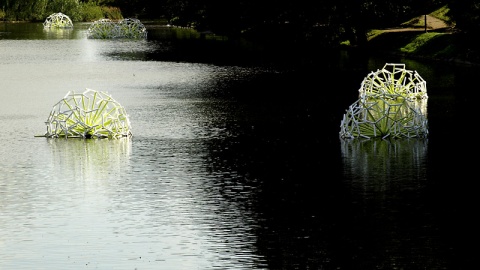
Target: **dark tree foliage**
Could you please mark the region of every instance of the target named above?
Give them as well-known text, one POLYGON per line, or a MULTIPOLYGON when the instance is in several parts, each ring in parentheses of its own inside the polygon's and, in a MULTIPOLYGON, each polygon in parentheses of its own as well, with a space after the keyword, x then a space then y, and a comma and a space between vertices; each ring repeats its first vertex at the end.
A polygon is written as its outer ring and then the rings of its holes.
POLYGON ((480 35, 480 0, 461 0, 463 1, 448 0, 448 5, 450 9, 449 13, 447 15, 451 17, 455 22, 455 28, 458 33, 456 40, 457 46, 461 48, 465 55, 463 57, 468 60, 474 62, 480 62, 480 42, 478 39, 478 35, 480 35))
MULTIPOLYGON (((269 0, 114 0, 79 0, 80 3, 89 3, 100 6, 120 7, 123 17, 133 17, 141 19, 165 19, 172 25, 192 27, 200 31, 208 31, 234 39, 241 37, 267 42, 299 44, 304 43, 312 43, 328 46, 334 46, 344 40, 349 40, 352 44, 362 46, 366 41, 366 34, 371 29, 395 26, 413 17, 428 13, 443 5, 448 4, 450 11, 450 15, 456 22, 457 28, 462 30, 466 35, 474 36, 480 32, 480 0, 424 0, 420 1, 412 0, 387 1, 383 0, 298 0, 289 2, 269 0)), ((0 14, 6 20, 43 20, 48 12, 76 9, 72 4, 79 2, 75 0, 0 0, 0 14)))
POLYGON ((474 36, 480 34, 480 0, 464 0, 460 1, 452 0, 447 0, 450 10, 448 15, 454 20, 456 24, 456 28, 461 29, 461 31, 469 35, 474 36))
MULTIPOLYGON (((201 8, 201 16, 193 12, 187 13, 177 13, 179 21, 183 22, 191 19, 195 21, 194 25, 202 29, 210 30, 216 33, 233 37, 241 35, 257 39, 274 40, 288 37, 288 41, 295 43, 317 41, 326 44, 338 44, 340 40, 349 40, 354 44, 363 45, 366 41, 366 32, 372 28, 389 27, 398 24, 413 14, 423 14, 425 5, 441 1, 427 0, 420 2, 413 0, 393 1, 375 0, 320 0, 316 1, 302 0, 291 2, 268 0, 244 0, 234 1, 208 0, 199 0, 205 4, 201 8)), ((192 4, 187 0, 174 1, 180 2, 187 6, 192 4)))
POLYGON ((205 20, 205 0, 201 0, 197 1, 193 0, 166 0, 164 12, 167 20, 173 25, 193 27, 199 30, 202 30, 202 24, 205 20))
POLYGON ((301 0, 297 0, 295 3, 291 2, 268 0, 243 0, 231 2, 216 0, 204 0, 204 5, 200 16, 195 17, 198 21, 194 24, 202 30, 209 30, 218 34, 228 36, 232 38, 245 37, 257 40, 277 42, 280 40, 283 44, 288 43, 296 43, 315 40, 319 36, 325 37, 325 33, 335 31, 330 31, 332 26, 330 22, 329 12, 331 9, 331 1, 321 0, 317 1, 301 0))
POLYGON ((35 0, 0 0, 0 8, 5 14, 6 19, 11 20, 21 21, 26 20, 33 20, 37 16, 31 14, 32 12, 31 8, 35 5, 35 0))
POLYGON ((140 16, 144 11, 145 13, 145 7, 148 1, 144 0, 114 0, 112 4, 113 5, 118 7, 121 11, 123 16, 125 17, 136 18, 140 16))
POLYGON ((321 0, 317 1, 299 0, 295 2, 290 2, 286 3, 269 0, 265 1, 255 1, 251 0, 246 2, 241 14, 243 32, 250 33, 259 37, 263 36, 269 39, 277 37, 279 38, 289 36, 295 42, 311 38, 314 33, 320 31, 319 29, 326 29, 331 27, 329 12, 332 8, 330 1, 321 0), (272 36, 267 35, 271 33, 272 36))

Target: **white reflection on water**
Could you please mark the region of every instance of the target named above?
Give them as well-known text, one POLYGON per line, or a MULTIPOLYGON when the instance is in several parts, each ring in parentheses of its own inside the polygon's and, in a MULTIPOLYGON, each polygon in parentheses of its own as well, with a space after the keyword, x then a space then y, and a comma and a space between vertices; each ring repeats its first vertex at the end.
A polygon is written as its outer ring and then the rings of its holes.
POLYGON ((13 168, 0 183, 1 226, 0 237, 0 268, 30 269, 37 264, 49 269, 68 267, 97 267, 101 269, 121 268, 156 269, 223 269, 227 268, 248 269, 261 265, 262 258, 255 252, 257 217, 250 211, 252 202, 244 198, 250 194, 237 191, 246 189, 240 176, 234 171, 213 174, 207 170, 207 153, 202 139, 196 139, 190 134, 183 138, 177 136, 158 138, 140 136, 130 139, 110 140, 54 139, 36 138, 28 143, 34 144, 38 155, 29 161, 23 172, 13 168))
POLYGON ((356 179, 352 186, 358 188, 357 192, 363 194, 370 192, 385 192, 393 188, 401 186, 408 188, 412 185, 422 184, 426 177, 426 161, 428 145, 428 139, 397 139, 389 140, 373 139, 369 140, 363 139, 357 139, 353 140, 347 139, 341 141, 341 149, 344 165, 344 172, 349 178, 356 179), (404 179, 398 179, 400 175, 404 179))
POLYGON ((41 40, 1 40, 0 63, 0 117, 3 127, 0 132, 3 142, 0 148, 0 269, 55 269, 78 268, 121 269, 262 269, 265 259, 258 252, 256 246, 257 215, 252 211, 251 188, 235 170, 212 172, 207 146, 211 140, 228 136, 221 125, 226 113, 212 94, 227 81, 255 74, 256 70, 200 64, 151 61, 129 61, 131 55, 136 60, 138 51, 149 51, 146 47, 158 44, 73 39, 41 40), (44 123, 53 105, 70 90, 83 91, 86 87, 108 92, 125 107, 132 123, 133 138, 128 140, 81 140, 34 138, 46 130, 44 123))
MULTIPOLYGON (((95 139, 91 140, 79 139, 46 139, 50 145, 53 159, 52 160, 55 167, 62 168, 68 168, 68 177, 73 177, 77 180, 89 181, 96 179, 108 179, 125 170, 128 166, 129 159, 131 154, 132 143, 130 138, 122 138, 114 140, 101 140, 95 139)), ((61 175, 62 171, 56 172, 61 175)))
POLYGON ((368 140, 362 139, 348 140, 341 140, 341 148, 344 170, 345 183, 348 188, 354 213, 353 218, 355 225, 362 223, 369 224, 361 236, 369 240, 361 248, 376 250, 377 262, 387 265, 407 265, 414 261, 427 258, 424 263, 428 269, 437 269, 437 260, 428 261, 432 258, 436 258, 437 248, 442 245, 441 236, 432 227, 431 219, 432 215, 424 210, 430 204, 422 198, 426 194, 427 180, 427 161, 428 139, 394 139, 390 140, 374 139, 368 140), (406 256, 413 248, 417 253, 406 256), (410 229, 401 232, 406 223, 410 229))

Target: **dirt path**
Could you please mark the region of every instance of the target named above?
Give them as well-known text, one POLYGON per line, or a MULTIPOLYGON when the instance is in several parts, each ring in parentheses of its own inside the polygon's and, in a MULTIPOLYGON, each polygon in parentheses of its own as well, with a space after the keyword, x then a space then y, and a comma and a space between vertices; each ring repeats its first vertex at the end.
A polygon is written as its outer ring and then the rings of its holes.
MULTIPOLYGON (((427 16, 427 29, 433 29, 431 30, 440 29, 448 28, 449 26, 448 24, 444 22, 444 21, 432 16, 428 15, 427 16)), ((421 16, 422 18, 424 20, 424 16, 421 16)))
MULTIPOLYGON (((417 26, 407 25, 403 27, 384 29, 385 32, 391 32, 412 31, 425 31, 425 27, 424 24, 425 16, 423 16, 423 15, 416 18, 418 19, 413 21, 422 22, 416 24, 422 26, 417 26)), ((450 26, 442 20, 441 20, 430 15, 427 15, 427 31, 432 31, 448 29, 450 28, 450 26)))

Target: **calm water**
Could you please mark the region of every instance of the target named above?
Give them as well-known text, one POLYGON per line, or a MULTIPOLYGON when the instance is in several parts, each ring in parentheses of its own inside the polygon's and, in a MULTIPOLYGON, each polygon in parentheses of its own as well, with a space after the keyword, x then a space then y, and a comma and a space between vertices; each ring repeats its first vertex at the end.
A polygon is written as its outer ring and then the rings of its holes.
POLYGON ((0 24, 0 135, 3 141, 0 147, 0 269, 468 269, 474 263, 477 228, 474 224, 478 200, 473 187, 476 181, 475 159, 474 102, 479 97, 475 87, 480 69, 444 63, 430 63, 394 58, 372 58, 346 53, 308 58, 300 52, 277 55, 283 64, 271 65, 272 55, 234 52, 213 47, 190 31, 148 25, 149 38, 143 41, 93 40, 86 38, 87 24, 76 24, 73 30, 44 31, 41 24, 0 24), (361 80, 370 72, 382 68, 386 62, 404 62, 408 69, 417 70, 427 82, 430 138, 423 140, 373 141, 342 141, 338 136, 342 114, 356 100, 361 80), (82 92, 87 88, 107 92, 125 107, 130 116, 134 136, 130 139, 110 140, 48 139, 34 136, 46 132, 45 122, 52 107, 70 91, 82 92))

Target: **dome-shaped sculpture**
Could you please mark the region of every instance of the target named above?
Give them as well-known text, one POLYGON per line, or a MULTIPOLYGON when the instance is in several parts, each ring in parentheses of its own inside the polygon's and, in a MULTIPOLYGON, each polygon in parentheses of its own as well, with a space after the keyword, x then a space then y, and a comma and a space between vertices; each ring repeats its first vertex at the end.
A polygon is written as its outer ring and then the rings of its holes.
POLYGON ((117 24, 113 21, 109 19, 99 19, 101 20, 94 21, 89 27, 87 31, 88 35, 87 33, 88 38, 99 39, 109 39, 117 37, 120 33, 117 33, 118 28, 114 26, 117 24))
POLYGON ((66 15, 62 13, 54 13, 47 17, 43 24, 44 28, 73 28, 73 23, 70 18, 66 15))
POLYGON ((72 91, 68 92, 66 96, 54 105, 46 123, 47 127, 47 131, 44 136, 51 138, 65 137, 66 138, 72 137, 77 138, 116 138, 132 136, 130 124, 127 113, 123 107, 106 92, 101 92, 87 88, 83 93, 79 94, 72 91))
POLYGON ((93 39, 114 39, 118 38, 133 39, 143 39, 147 38, 147 31, 144 25, 137 19, 128 18, 115 22, 109 19, 101 19, 96 21, 92 23, 88 29, 87 37, 93 39))
POLYGON ((147 38, 147 31, 144 25, 137 19, 127 18, 118 22, 118 26, 120 29, 119 33, 120 32, 122 36, 122 38, 137 39, 143 39, 147 38))
POLYGON ((426 83, 416 71, 412 71, 406 70, 404 64, 386 64, 382 69, 371 73, 363 80, 359 92, 359 99, 350 106, 344 115, 341 124, 340 136, 343 138, 402 138, 427 137, 428 133, 428 124, 426 110, 427 95, 426 90, 426 83))

